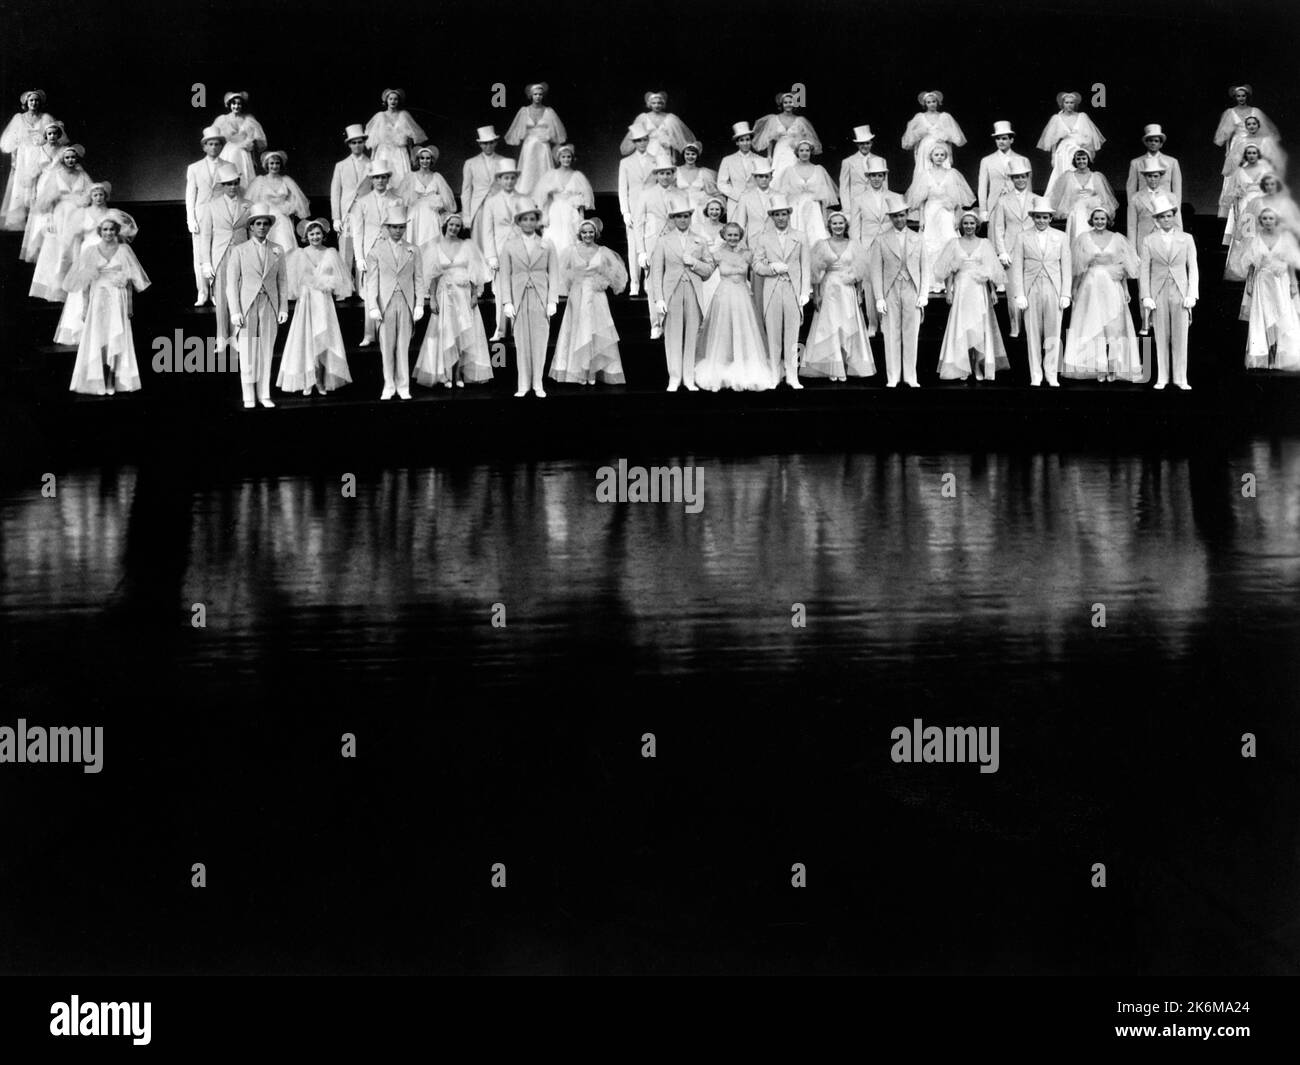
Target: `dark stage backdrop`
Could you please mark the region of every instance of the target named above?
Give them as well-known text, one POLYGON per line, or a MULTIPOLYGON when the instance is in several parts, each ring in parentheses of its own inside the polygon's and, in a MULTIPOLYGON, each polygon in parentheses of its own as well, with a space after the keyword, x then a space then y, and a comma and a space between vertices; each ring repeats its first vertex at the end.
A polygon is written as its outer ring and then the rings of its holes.
POLYGON ((65 0, 7 7, 3 14, 2 102, 15 109, 18 92, 33 86, 49 92, 51 111, 87 146, 87 171, 115 182, 115 200, 180 200, 185 165, 200 156, 198 132, 221 111, 221 94, 235 87, 253 94, 250 109, 266 127, 271 147, 286 149, 290 171, 324 215, 331 164, 343 155, 342 128, 379 110, 379 91, 392 84, 407 89, 410 110, 442 151, 440 169, 459 193, 461 167, 479 125, 493 123, 503 133, 522 101, 525 81, 543 79, 598 192, 613 190, 624 127, 642 108, 642 92, 657 87, 670 92, 670 105, 704 141, 707 166, 729 150, 729 125, 773 110, 773 94, 796 83, 806 86, 808 116, 827 145, 823 161, 836 179, 853 127, 864 122, 877 132, 877 150, 892 163, 896 188, 911 179, 911 154, 898 146, 907 119, 917 110, 916 93, 940 87, 971 143, 958 153, 957 164, 973 185, 994 119, 1010 119, 1018 132, 1016 147, 1036 164, 1035 189, 1045 184, 1046 156, 1033 148, 1061 89, 1076 89, 1108 141, 1097 162, 1114 185, 1121 185, 1145 122, 1163 123, 1196 210, 1214 211, 1223 152, 1211 143, 1227 84, 1249 80, 1256 89, 1255 102, 1278 123, 1284 138, 1300 138, 1295 65, 1300 62, 1300 5, 1293 0, 953 3, 951 0, 726 4, 663 0, 642 6, 591 0, 526 5, 489 0, 453 6, 429 3, 66 3, 65 0), (191 107, 192 85, 207 86, 207 107, 191 107), (491 107, 492 86, 508 88, 507 108, 491 107), (1088 108, 1096 84, 1105 85, 1106 108, 1088 108))

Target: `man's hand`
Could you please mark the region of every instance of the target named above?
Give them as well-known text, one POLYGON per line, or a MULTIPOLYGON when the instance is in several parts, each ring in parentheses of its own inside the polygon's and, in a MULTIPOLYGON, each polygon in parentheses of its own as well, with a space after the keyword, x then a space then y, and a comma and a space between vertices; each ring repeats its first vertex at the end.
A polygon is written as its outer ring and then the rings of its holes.
POLYGON ((1196 307, 1197 299, 1193 297, 1189 297, 1183 300, 1183 308, 1189 311, 1196 307))
POLYGON ((1144 309, 1154 311, 1156 308, 1156 304, 1153 298, 1148 297, 1143 299, 1142 302, 1144 309))
POLYGON ((557 312, 557 304, 553 302, 547 304, 546 313, 548 319, 552 318, 557 312))
POLYGON ((383 316, 381 312, 377 309, 370 311, 369 315, 370 319, 377 322, 382 322, 383 316))
POLYGON ((1023 311, 1028 308, 1028 300, 1022 296, 1017 296, 1014 300, 1015 305, 1019 310, 1023 311))
POLYGON ((886 316, 887 312, 887 305, 886 301, 882 299, 875 300, 875 306, 878 314, 882 317, 886 316))
POLYGON ((421 321, 425 312, 423 303, 417 303, 413 315, 413 321, 417 322, 421 321))
POLYGON ((212 267, 209 265, 204 264, 201 268, 205 280, 212 281, 215 277, 215 273, 212 267))
POLYGON ((231 316, 231 323, 233 328, 237 330, 242 329, 245 323, 243 314, 233 313, 231 316))
POLYGON ((191 224, 187 227, 190 235, 198 235, 200 232, 200 227, 196 224, 191 224))
POLYGON ((658 313, 665 316, 667 312, 667 307, 666 302, 662 300, 658 300, 655 304, 655 308, 658 313))
POLYGON ((512 320, 515 318, 516 310, 512 303, 506 302, 503 307, 503 312, 506 318, 512 320))
POLYGON ((1071 298, 1068 296, 1061 296, 1059 303, 1060 309, 1063 311, 1067 309, 1071 306, 1071 298))

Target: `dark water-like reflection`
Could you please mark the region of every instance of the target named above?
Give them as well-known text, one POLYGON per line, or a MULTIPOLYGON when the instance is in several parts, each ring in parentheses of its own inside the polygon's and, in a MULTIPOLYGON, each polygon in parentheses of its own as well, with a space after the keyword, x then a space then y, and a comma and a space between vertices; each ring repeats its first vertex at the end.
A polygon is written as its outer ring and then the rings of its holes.
MULTIPOLYGON (((1300 439, 1258 439, 1233 454, 826 454, 678 459, 704 468, 704 505, 597 503, 593 461, 359 471, 355 499, 341 492, 342 471, 201 485, 153 467, 61 475, 56 498, 11 494, 0 500, 8 714, 103 719, 110 744, 103 778, 2 777, 0 796, 43 812, 20 823, 0 886, 28 904, 106 906, 122 923, 110 949, 140 965, 272 966, 481 968, 536 971, 671 967, 962 970, 1284 971, 1295 964, 1297 690, 1300 683, 1300 439), (938 724, 1000 725, 1004 742, 999 774, 891 764, 888 731, 916 716, 938 724), (138 826, 148 856, 92 901, 73 873, 87 850, 112 867, 118 853, 78 817, 95 807, 138 826), (197 851, 213 857, 240 889, 200 920, 164 882, 197 851), (526 887, 503 913, 447 871, 509 852, 526 887), (814 855, 821 891, 789 901, 789 855, 814 855), (343 774, 336 739, 345 728, 361 735, 365 757, 343 774), (1116 888, 1089 895, 1083 869, 1107 860, 1116 888), (642 731, 653 728, 667 752, 650 768, 637 754, 642 731), (430 883, 454 932, 426 928, 430 883), (351 933, 323 941, 319 929, 350 905, 351 933), (1260 736, 1262 758, 1240 759, 1242 732, 1260 736), (206 628, 189 624, 194 603, 206 607, 206 628), (973 928, 955 898, 984 914, 973 928), (915 929, 911 913, 946 914, 915 929)), ((9 965, 44 959, 102 968, 106 956, 70 939, 44 943, 28 923, 0 916, 9 965)))

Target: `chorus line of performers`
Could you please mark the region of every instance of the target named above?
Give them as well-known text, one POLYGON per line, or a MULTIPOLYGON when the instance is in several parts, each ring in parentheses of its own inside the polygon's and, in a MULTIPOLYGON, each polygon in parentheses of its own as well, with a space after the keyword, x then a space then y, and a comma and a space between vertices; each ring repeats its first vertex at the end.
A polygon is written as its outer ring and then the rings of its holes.
MULTIPOLYGON (((384 89, 382 111, 343 132, 348 155, 333 168, 330 219, 317 218, 240 91, 225 94, 226 111, 200 134, 204 157, 187 168, 185 197, 198 304, 215 303, 218 343, 238 349, 245 406, 270 405, 270 369, 276 333, 296 305, 277 384, 285 391, 326 392, 351 381, 334 303, 357 291, 367 304, 362 347, 378 342, 384 367, 383 398, 409 397, 409 342, 427 302, 432 313, 415 367, 417 383, 450 386, 490 379, 489 342, 513 335, 521 395, 542 389, 550 320, 566 302, 551 377, 571 384, 624 380, 607 294, 647 292, 652 337, 664 339, 671 388, 800 388, 800 376, 839 379, 876 373, 869 340, 883 331, 887 386, 916 385, 916 335, 929 298, 942 294, 951 307, 937 366, 941 379, 989 380, 1008 363, 993 305, 1007 294, 1012 337, 1025 330, 1032 383, 1056 386, 1060 376, 1109 381, 1138 379, 1141 369, 1127 283, 1137 280, 1144 330, 1155 328, 1159 387, 1187 387, 1187 332, 1199 294, 1196 247, 1181 225, 1182 171, 1157 123, 1143 129, 1144 152, 1128 163, 1126 236, 1112 230, 1119 202, 1094 161, 1105 140, 1075 92, 1061 92, 1037 145, 1052 161, 1044 195, 1033 194, 1031 161, 1015 151, 1011 123, 995 122, 974 191, 952 162, 967 139, 938 91, 924 91, 899 143, 914 156, 905 197, 889 189, 890 171, 869 126, 857 126, 837 183, 817 161, 823 146, 792 92, 778 94, 776 112, 731 126, 734 149, 715 170, 702 167, 703 145, 654 91, 620 143, 618 195, 628 242, 627 262, 603 244, 590 186, 542 83, 534 83, 504 138, 519 160, 499 156, 495 127, 478 128, 479 153, 464 164, 460 201, 437 169, 439 152, 406 109, 403 90, 384 89), (489 339, 477 307, 491 285, 496 319, 489 339), (804 346, 797 341, 808 302, 815 308, 804 346)), ((62 123, 45 112, 45 93, 31 89, 0 139, 13 162, 0 213, 5 228, 24 231, 19 255, 35 265, 30 295, 65 305, 55 340, 79 346, 72 389, 101 394, 140 387, 130 330, 131 294, 149 284, 130 248, 135 220, 108 205, 112 186, 91 180, 62 123)), ((1283 185, 1285 158, 1275 126, 1252 102, 1250 85, 1234 85, 1213 139, 1225 149, 1221 200, 1228 279, 1245 281, 1241 317, 1249 323, 1246 363, 1249 368, 1300 370, 1299 213, 1283 185)))

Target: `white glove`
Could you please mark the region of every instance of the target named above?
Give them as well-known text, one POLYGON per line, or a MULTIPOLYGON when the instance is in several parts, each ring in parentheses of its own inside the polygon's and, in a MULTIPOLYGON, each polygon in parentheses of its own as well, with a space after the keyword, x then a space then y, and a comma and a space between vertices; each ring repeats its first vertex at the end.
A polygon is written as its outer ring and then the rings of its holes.
POLYGON ((981 210, 978 215, 981 223, 987 223, 989 220, 989 212, 985 210, 981 210))
POLYGON ((215 277, 215 272, 211 266, 206 264, 202 266, 202 272, 205 279, 209 281, 213 280, 215 277))
POLYGON ((506 303, 503 308, 503 312, 506 318, 513 320, 515 317, 516 311, 514 305, 511 303, 506 303))
POLYGON ((366 268, 366 264, 364 259, 358 258, 356 262, 358 273, 364 275, 366 268))
POLYGON ((195 235, 199 234, 200 230, 199 226, 196 224, 192 224, 188 226, 188 230, 191 235, 195 235))
POLYGON ((1011 257, 1003 252, 998 257, 1000 263, 1005 267, 1011 266, 1011 257))
POLYGON ((638 254, 637 261, 640 268, 645 269, 649 267, 649 256, 643 252, 638 254))
POLYGON ((928 296, 922 296, 918 298, 916 305, 918 309, 923 309, 927 306, 928 302, 928 296))
POLYGON ((423 304, 421 303, 415 307, 413 314, 413 322, 419 322, 424 316, 425 310, 423 304))
POLYGON ((656 302, 655 307, 657 312, 662 315, 666 315, 667 309, 666 301, 660 300, 656 302))
POLYGON ((887 306, 886 301, 882 299, 875 300, 876 311, 880 316, 885 316, 887 312, 887 306))
POLYGON ((495 257, 490 257, 486 260, 488 265, 491 270, 496 271, 499 267, 499 260, 495 257))
POLYGON ((235 313, 231 315, 231 323, 233 328, 237 330, 242 328, 244 325, 244 316, 241 314, 235 313))
POLYGON ((343 224, 340 219, 333 219, 333 223, 334 229, 336 233, 342 233, 343 224))
POLYGON ((787 263, 777 261, 770 265, 775 274, 788 274, 789 270, 787 263))
POLYGON ((1146 298, 1142 300, 1143 307, 1148 310, 1155 310, 1156 306, 1154 299, 1150 298, 1146 298))
POLYGON ((377 322, 382 322, 383 316, 381 312, 377 309, 371 311, 369 315, 370 319, 377 322))
POLYGON ((1061 311, 1068 309, 1071 305, 1071 298, 1067 296, 1061 296, 1059 303, 1061 311))
POLYGON ((1028 306, 1028 301, 1025 297, 1017 296, 1014 301, 1017 308, 1022 311, 1026 310, 1028 306))
POLYGON ((625 229, 631 230, 632 225, 632 216, 626 213, 623 217, 623 222, 625 229))
POLYGON ((1183 307, 1187 310, 1192 310, 1195 306, 1197 302, 1196 298, 1189 297, 1183 300, 1183 307))
POLYGON ((689 268, 695 266, 697 261, 694 257, 684 255, 682 261, 684 266, 689 268))
POLYGON ((547 304, 546 314, 549 319, 557 313, 557 304, 553 302, 547 304))

